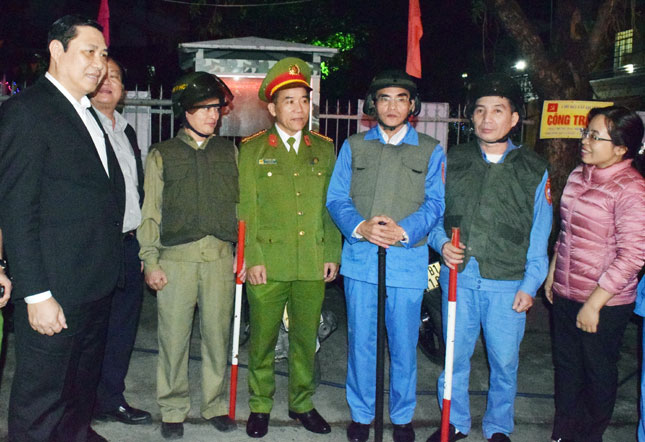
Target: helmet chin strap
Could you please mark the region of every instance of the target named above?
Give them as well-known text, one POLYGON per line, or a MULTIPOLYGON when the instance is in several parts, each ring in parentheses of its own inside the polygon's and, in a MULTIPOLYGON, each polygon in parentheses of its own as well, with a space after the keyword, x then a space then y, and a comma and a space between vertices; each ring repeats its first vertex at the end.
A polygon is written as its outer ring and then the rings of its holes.
POLYGON ((390 126, 386 124, 379 118, 377 118, 377 121, 380 126, 385 130, 392 131, 396 129, 396 127, 394 126, 390 126))
POLYGON ((497 140, 493 141, 487 141, 477 136, 478 139, 482 142, 486 144, 497 144, 505 142, 507 142, 509 138, 510 132, 503 137, 497 140))
POLYGON ((182 117, 182 125, 194 132, 201 137, 206 138, 213 134, 204 134, 195 129, 188 121, 184 113, 182 117))
POLYGON ((515 127, 514 125, 503 137, 494 141, 488 141, 484 140, 478 136, 477 135, 475 130, 475 136, 482 142, 486 144, 495 144, 507 142, 509 138, 511 133, 515 127))

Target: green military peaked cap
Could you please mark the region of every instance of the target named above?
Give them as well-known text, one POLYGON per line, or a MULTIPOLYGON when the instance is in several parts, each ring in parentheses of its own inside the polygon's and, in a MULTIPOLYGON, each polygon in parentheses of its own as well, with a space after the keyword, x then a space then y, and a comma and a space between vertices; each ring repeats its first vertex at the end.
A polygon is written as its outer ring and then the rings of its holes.
POLYGON ((270 102, 273 96, 278 90, 283 89, 297 87, 303 87, 309 90, 313 89, 310 87, 311 69, 307 63, 301 59, 293 57, 288 57, 280 60, 270 69, 261 85, 258 94, 261 101, 270 102))

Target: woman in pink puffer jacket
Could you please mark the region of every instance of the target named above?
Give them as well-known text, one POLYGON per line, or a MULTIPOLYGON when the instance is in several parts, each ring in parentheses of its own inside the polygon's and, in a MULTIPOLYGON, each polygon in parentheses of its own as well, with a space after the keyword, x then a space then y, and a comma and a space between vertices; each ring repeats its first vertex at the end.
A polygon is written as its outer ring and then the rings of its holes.
POLYGON ((644 129, 640 117, 625 107, 592 108, 588 117, 588 128, 582 132, 581 153, 583 163, 570 174, 561 199, 561 229, 545 286, 546 297, 553 305, 553 357, 555 368, 555 415, 552 437, 554 441, 600 442, 613 412, 617 387, 617 363, 622 336, 633 311, 636 294, 637 275, 645 260, 645 181, 633 163, 639 162, 644 129))

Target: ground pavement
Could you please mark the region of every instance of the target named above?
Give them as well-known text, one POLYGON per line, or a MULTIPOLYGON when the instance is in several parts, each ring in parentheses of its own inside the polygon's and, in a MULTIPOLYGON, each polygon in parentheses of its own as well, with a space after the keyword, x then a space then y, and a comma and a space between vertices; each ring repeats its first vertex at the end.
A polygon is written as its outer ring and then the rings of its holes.
MULTIPOLYGON (((334 442, 346 440, 345 430, 351 416, 345 400, 344 384, 346 371, 346 319, 343 293, 334 285, 327 292, 324 308, 334 311, 338 319, 338 329, 322 344, 319 356, 321 371, 321 383, 314 398, 317 409, 331 423, 332 431, 329 435, 317 435, 308 432, 287 417, 287 364, 284 360, 277 363, 277 391, 268 434, 262 441, 271 442, 305 441, 310 442, 334 442)), ((511 438, 515 442, 549 442, 553 410, 553 371, 549 327, 549 311, 543 301, 539 299, 529 313, 525 337, 521 348, 515 430, 511 438)), ((150 294, 146 294, 136 345, 127 379, 126 397, 132 406, 149 410, 153 416, 153 425, 129 426, 113 422, 95 422, 92 428, 112 442, 162 441, 160 434, 160 414, 155 401, 155 379, 157 352, 156 321, 156 299, 150 294)), ((200 364, 199 331, 196 327, 192 336, 190 369, 192 408, 185 426, 184 442, 218 441, 250 441, 243 428, 249 413, 247 381, 247 346, 241 346, 237 411, 238 431, 224 434, 218 432, 199 416, 199 368, 200 364)), ((635 320, 628 327, 621 351, 618 399, 611 426, 606 433, 605 442, 630 442, 635 440, 639 374, 639 328, 635 320)), ((436 398, 436 381, 441 369, 418 352, 418 401, 414 422, 418 441, 424 442, 440 423, 440 413, 436 398)), ((485 393, 488 382, 488 371, 485 353, 480 341, 473 357, 470 387, 473 427, 467 441, 484 441, 481 430, 481 421, 485 406, 485 393)), ((0 442, 6 441, 7 404, 14 367, 13 346, 13 335, 9 334, 6 343, 5 363, 0 384, 0 442)), ((387 394, 386 401, 384 441, 392 441, 387 411, 387 394)))

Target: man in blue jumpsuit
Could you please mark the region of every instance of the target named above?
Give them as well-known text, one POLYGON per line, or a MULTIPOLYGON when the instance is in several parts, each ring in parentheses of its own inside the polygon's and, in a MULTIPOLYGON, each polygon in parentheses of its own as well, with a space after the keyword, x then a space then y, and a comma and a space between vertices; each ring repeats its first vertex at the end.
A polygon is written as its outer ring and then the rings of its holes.
POLYGON ((367 132, 351 136, 342 146, 328 189, 327 206, 332 217, 345 237, 341 263, 347 306, 349 348, 346 393, 352 416, 347 433, 349 441, 364 442, 369 438, 369 426, 374 417, 377 317, 377 247, 387 247, 386 272, 387 297, 385 322, 387 328, 390 356, 390 394, 389 409, 395 442, 414 441, 414 432, 411 423, 416 403, 416 349, 423 291, 427 286, 428 250, 424 240, 440 218, 443 211, 444 188, 441 176, 445 160, 444 150, 435 139, 417 132, 407 121, 408 117, 420 113, 420 104, 416 83, 402 71, 386 71, 374 77, 365 102, 364 113, 376 117, 379 124, 367 132))
MULTIPOLYGON (((441 254, 444 262, 440 275, 443 299, 444 337, 447 320, 449 267, 458 266, 458 276, 453 378, 450 420, 450 442, 466 438, 471 426, 468 391, 471 357, 482 327, 491 368, 487 406, 483 421, 483 434, 490 442, 510 442, 509 434, 513 431, 514 400, 516 395, 519 348, 525 329, 526 311, 532 306, 536 292, 546 277, 548 268, 547 245, 552 223, 552 212, 547 162, 527 148, 513 145, 508 135, 521 124, 523 101, 520 87, 506 75, 489 74, 473 86, 467 112, 473 123, 475 141, 450 148, 447 161, 444 220, 429 236, 429 244, 441 254), (446 234, 453 226, 461 229, 461 244, 455 248, 446 234)), ((438 380, 439 404, 443 399, 444 372, 438 380)), ((427 442, 439 442, 441 430, 437 430, 427 442)))

